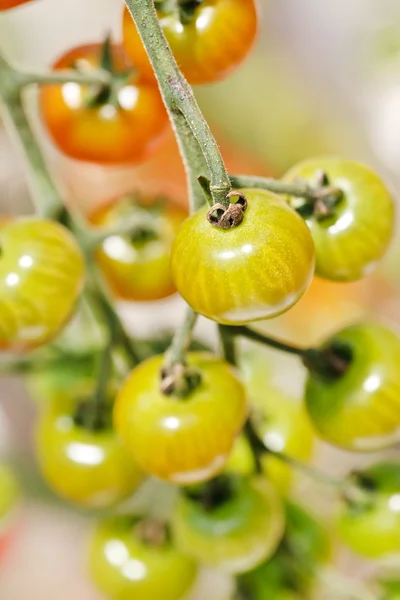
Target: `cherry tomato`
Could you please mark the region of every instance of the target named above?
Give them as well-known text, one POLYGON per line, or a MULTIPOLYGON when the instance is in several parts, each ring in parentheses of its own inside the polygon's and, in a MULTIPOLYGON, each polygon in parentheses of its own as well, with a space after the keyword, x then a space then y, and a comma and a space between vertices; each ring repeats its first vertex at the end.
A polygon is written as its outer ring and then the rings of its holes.
MULTIPOLYGON (((268 385, 264 386, 255 391, 253 387, 250 399, 254 408, 252 419, 255 428, 266 447, 274 451, 282 452, 290 457, 305 461, 309 460, 313 452, 314 433, 308 417, 301 404, 268 385)), ((292 483, 294 474, 293 469, 282 461, 271 455, 262 456, 262 467, 268 478, 277 488, 282 493, 287 493, 292 483)))
MULTIPOLYGON (((74 159, 104 164, 137 163, 147 158, 155 148, 169 121, 158 89, 154 81, 145 81, 139 75, 133 74, 127 81, 114 84, 113 94, 102 94, 101 90, 71 82, 60 85, 42 86, 40 90, 40 107, 43 120, 54 142, 62 152, 74 159)), ((54 70, 79 67, 80 71, 89 71, 100 66, 101 44, 93 44, 77 47, 67 52, 53 66, 54 70)), ((112 50, 114 66, 121 74, 131 69, 121 48, 113 45, 112 50)))
POLYGON ((308 376, 305 399, 309 414, 316 428, 327 441, 342 448, 354 451, 374 451, 394 444, 400 440, 400 376, 398 366, 400 362, 400 339, 389 329, 379 324, 363 323, 344 328, 324 344, 323 348, 339 344, 346 348, 350 356, 350 361, 344 373, 333 379, 311 372, 308 376))
POLYGON ((250 570, 274 553, 283 535, 284 523, 284 511, 279 498, 272 487, 263 479, 234 478, 231 485, 232 489, 227 498, 219 502, 212 508, 203 506, 196 500, 182 496, 176 509, 172 523, 174 539, 180 549, 200 562, 230 573, 238 573, 250 570))
POLYGON ((285 181, 293 181, 298 178, 312 182, 321 170, 327 175, 329 184, 340 189, 343 193, 343 198, 334 210, 333 216, 320 220, 312 216, 306 219, 316 245, 316 274, 326 279, 348 282, 360 279, 371 273, 385 253, 393 236, 394 224, 394 203, 390 193, 378 175, 362 164, 346 160, 330 158, 309 160, 299 164, 289 171, 285 177, 285 181))
MULTIPOLYGON (((248 54, 256 37, 258 17, 254 0, 205 0, 199 3, 193 2, 193 9, 187 18, 181 16, 174 6, 169 12, 158 7, 157 12, 161 26, 182 72, 190 84, 210 83, 223 79, 239 66, 248 54)), ((135 25, 127 9, 125 9, 123 20, 123 28, 124 46, 132 61, 145 73, 152 74, 152 68, 135 25)), ((191 7, 189 1, 186 5, 190 11, 191 7)))
POLYGON ((166 542, 160 545, 142 541, 135 531, 137 525, 134 520, 127 517, 120 516, 101 521, 96 528, 90 542, 89 555, 89 568, 91 575, 99 590, 112 600, 179 600, 191 586, 194 581, 197 571, 195 562, 190 558, 166 542))
POLYGON ((186 210, 165 200, 154 199, 138 205, 133 198, 126 196, 119 200, 97 211, 91 218, 92 223, 106 227, 114 225, 125 217, 132 217, 135 213, 135 209, 145 211, 152 222, 147 228, 143 226, 130 236, 112 236, 106 239, 96 254, 97 261, 111 289, 117 297, 130 301, 148 301, 163 298, 176 292, 171 276, 169 263, 172 243, 180 224, 187 215, 186 210))
POLYGON ((0 11, 2 11, 14 8, 21 5, 31 1, 32 0, 0 0, 0 11))
POLYGON ((362 481, 366 482, 366 486, 361 485, 361 489, 365 489, 365 497, 356 503, 349 501, 343 503, 341 513, 339 517, 339 532, 343 540, 353 551, 362 556, 373 559, 387 557, 400 554, 400 465, 393 463, 380 463, 361 472, 362 481))
POLYGON ((84 261, 79 246, 68 230, 58 223, 37 218, 22 218, 6 222, 0 226, 0 348, 13 351, 28 350, 48 342, 70 318, 84 283, 84 261))
POLYGON ((274 194, 263 190, 244 189, 244 193, 248 201, 248 206, 241 224, 229 230, 223 230, 209 223, 205 217, 209 209, 205 207, 185 220, 177 234, 173 245, 171 260, 173 278, 178 291, 195 311, 220 323, 235 325, 275 316, 287 310, 299 300, 311 282, 314 268, 314 247, 310 234, 301 217, 289 208, 283 200, 274 194))
POLYGON ((157 355, 145 361, 135 368, 121 389, 116 401, 114 413, 115 426, 139 466, 146 472, 165 480, 182 485, 203 481, 212 477, 223 469, 233 445, 235 437, 242 427, 247 414, 246 392, 229 364, 208 353, 193 352, 188 355, 188 365, 197 369, 201 375, 201 384, 183 399, 164 395, 160 390, 160 371, 165 357, 157 355))
POLYGON ((131 495, 142 480, 142 474, 113 430, 107 427, 91 430, 75 422, 76 403, 60 400, 47 406, 39 417, 36 430, 36 457, 43 477, 56 494, 71 502, 88 507, 105 508, 115 504, 131 495))
POLYGON ((255 461, 253 452, 247 438, 243 435, 239 435, 235 441, 225 469, 230 472, 245 476, 253 474, 255 471, 255 461))

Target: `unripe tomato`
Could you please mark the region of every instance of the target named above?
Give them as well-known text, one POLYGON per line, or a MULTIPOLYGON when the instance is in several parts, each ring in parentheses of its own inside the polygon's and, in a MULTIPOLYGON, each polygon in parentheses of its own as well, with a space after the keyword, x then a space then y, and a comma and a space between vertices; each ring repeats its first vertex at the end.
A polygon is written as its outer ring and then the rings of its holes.
POLYGON ((73 503, 87 507, 104 508, 112 506, 130 496, 139 485, 142 479, 142 474, 114 431, 109 427, 90 430, 75 422, 74 415, 77 403, 63 400, 52 403, 45 408, 39 417, 36 429, 36 457, 43 477, 56 494, 73 503))
POLYGON ((89 550, 89 570, 94 582, 102 593, 111 600, 180 600, 192 585, 196 576, 197 569, 194 561, 167 542, 160 545, 142 541, 135 531, 137 524, 134 519, 128 517, 120 516, 101 521, 97 526, 91 538, 89 550))
MULTIPOLYGON (((114 83, 112 92, 102 94, 98 87, 86 86, 71 82, 63 84, 42 86, 40 90, 40 107, 43 120, 54 142, 61 151, 74 159, 104 164, 138 163, 148 157, 155 148, 169 121, 156 82, 145 80, 134 71, 131 77, 123 83, 114 83)), ((56 70, 79 66, 79 70, 88 72, 100 66, 101 44, 91 44, 72 49, 62 56, 52 67, 56 70)), ((115 68, 121 76, 132 69, 120 47, 112 46, 112 54, 115 68)))
POLYGON ((245 435, 241 434, 236 438, 226 466, 226 470, 229 472, 238 474, 243 476, 252 475, 255 471, 255 461, 253 452, 249 443, 245 435))
POLYGON ((259 478, 250 480, 238 478, 232 480, 232 490, 228 497, 212 508, 202 506, 198 501, 182 496, 176 509, 172 523, 174 539, 180 549, 200 562, 230 573, 241 573, 251 569, 273 555, 282 537, 284 528, 284 511, 279 498, 272 487, 266 481, 259 478))
POLYGON ((160 374, 164 356, 155 356, 143 362, 134 369, 120 391, 115 404, 114 415, 115 426, 137 463, 145 472, 176 484, 186 485, 209 479, 222 470, 227 460, 236 436, 242 427, 247 415, 247 406, 245 390, 233 371, 232 367, 222 360, 208 353, 192 352, 187 357, 188 365, 197 369, 201 376, 201 383, 188 395, 181 399, 163 394, 160 390, 160 374))
POLYGON ((21 5, 31 1, 32 0, 0 0, 0 11, 2 11, 10 9, 21 5))
POLYGON ((340 344, 347 348, 350 356, 350 361, 344 373, 329 379, 314 372, 309 373, 306 386, 305 401, 310 416, 316 428, 328 442, 351 451, 374 451, 390 446, 400 440, 400 339, 389 329, 379 324, 361 323, 346 328, 336 334, 323 345, 322 349, 335 344, 340 344))
POLYGON ((48 342, 70 318, 84 283, 84 260, 78 244, 68 230, 58 223, 37 218, 30 217, 4 222, 0 227, 0 348, 12 351, 28 350, 48 342))
POLYGON ((393 236, 394 224, 394 203, 391 195, 378 175, 367 167, 355 161, 330 158, 308 160, 297 165, 288 172, 284 179, 289 182, 299 178, 312 183, 319 171, 323 171, 328 177, 329 185, 340 189, 343 193, 343 198, 333 210, 333 216, 319 220, 313 216, 306 219, 316 247, 316 274, 326 279, 346 282, 360 279, 371 273, 385 253, 393 236))
MULTIPOLYGON (((277 390, 269 386, 264 386, 257 391, 256 397, 254 388, 250 399, 254 407, 252 420, 260 439, 264 442, 265 446, 273 451, 281 452, 293 458, 304 461, 309 460, 312 454, 314 439, 314 433, 309 419, 303 407, 298 403, 277 390)), ((291 467, 272 455, 265 454, 262 458, 262 467, 267 477, 277 488, 280 492, 286 494, 292 484, 294 473, 291 467)))
POLYGON ((275 316, 287 310, 297 302, 310 284, 314 269, 314 246, 308 230, 302 218, 287 206, 283 200, 274 194, 263 190, 243 189, 248 205, 241 224, 229 230, 223 230, 209 223, 206 218, 209 208, 205 207, 185 220, 178 232, 173 245, 171 258, 172 274, 178 291, 195 311, 220 323, 236 325, 275 316))
MULTIPOLYGON (((140 204, 140 211, 146 211, 153 222, 149 228, 138 228, 137 232, 131 235, 117 236, 112 236, 106 239, 96 253, 96 259, 111 289, 117 297, 129 301, 148 301, 163 298, 175 292, 170 270, 170 254, 172 243, 180 224, 187 215, 187 211, 181 207, 164 200, 153 199, 152 201, 140 204)), ((112 226, 125 217, 132 217, 138 205, 133 198, 126 196, 96 212, 90 219, 93 224, 107 227, 112 226)))
MULTIPOLYGON (((200 3, 193 2, 194 7, 187 19, 182 19, 178 9, 172 8, 170 12, 157 8, 160 24, 181 70, 190 84, 199 84, 210 83, 223 79, 246 58, 256 37, 258 17, 254 0, 205 0, 200 3)), ((126 7, 123 18, 123 35, 125 48, 132 61, 145 73, 152 74, 152 68, 136 27, 126 7)))
POLYGON ((400 556, 400 465, 393 463, 380 463, 360 472, 362 477, 368 484, 368 490, 363 502, 353 503, 348 501, 344 503, 339 518, 339 532, 343 540, 353 551, 362 556, 373 559, 388 557, 392 555, 400 556))

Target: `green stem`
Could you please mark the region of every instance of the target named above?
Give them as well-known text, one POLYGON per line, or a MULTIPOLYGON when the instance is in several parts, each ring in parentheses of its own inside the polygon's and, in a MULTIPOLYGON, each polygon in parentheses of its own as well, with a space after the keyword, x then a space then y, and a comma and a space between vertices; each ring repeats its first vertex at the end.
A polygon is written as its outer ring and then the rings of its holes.
MULTIPOLYGON (((191 88, 183 76, 172 54, 158 20, 153 1, 149 0, 126 0, 126 4, 135 22, 157 78, 163 98, 185 159, 185 164, 188 168, 188 162, 201 153, 208 168, 206 173, 204 169, 204 162, 198 157, 196 161, 198 165, 195 173, 195 177, 210 175, 211 189, 213 202, 229 206, 229 199, 225 198, 231 189, 229 177, 217 144, 198 105, 191 88), (193 134, 190 140, 189 130, 193 134)), ((189 181, 194 184, 194 175, 189 175, 189 181)), ((204 198, 196 193, 196 198, 201 198, 201 203, 204 203, 204 198)), ((191 162, 191 168, 195 167, 191 162)))
POLYGON ((245 326, 231 326, 223 325, 219 327, 234 336, 240 336, 271 347, 284 352, 297 355, 304 358, 309 354, 310 350, 292 345, 262 334, 255 331, 245 326))
POLYGON ((198 316, 190 307, 187 307, 183 322, 182 323, 175 333, 170 346, 165 355, 164 367, 168 369, 175 364, 185 364, 185 356, 190 344, 193 332, 198 316))
POLYGON ((236 345, 235 338, 229 327, 218 325, 219 334, 220 338, 221 352, 224 357, 226 361, 235 366, 237 366, 238 362, 237 357, 237 350, 236 345))
POLYGON ((285 182, 272 178, 268 178, 256 176, 238 175, 230 175, 231 183, 234 188, 253 188, 264 189, 279 194, 286 194, 307 199, 314 201, 318 200, 319 196, 319 190, 313 187, 306 182, 301 181, 293 183, 285 182))
POLYGON ((92 70, 87 73, 72 69, 67 69, 63 70, 57 70, 45 72, 17 72, 18 82, 18 86, 23 87, 34 84, 41 85, 52 85, 68 83, 75 83, 81 85, 109 85, 112 81, 112 75, 104 69, 92 70))
POLYGON ((301 472, 308 477, 319 483, 342 492, 346 485, 346 480, 330 476, 300 461, 281 452, 275 451, 267 447, 265 447, 266 453, 271 455, 293 468, 301 472))

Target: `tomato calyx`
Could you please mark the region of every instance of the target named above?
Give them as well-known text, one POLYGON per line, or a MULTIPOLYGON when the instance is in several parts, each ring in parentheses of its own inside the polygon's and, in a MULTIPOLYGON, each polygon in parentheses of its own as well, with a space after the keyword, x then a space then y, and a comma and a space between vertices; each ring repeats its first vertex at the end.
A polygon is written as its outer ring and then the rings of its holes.
POLYGON ((185 495, 198 504, 207 512, 211 512, 231 500, 235 493, 236 488, 234 478, 232 475, 223 474, 205 483, 189 487, 184 490, 185 495))
POLYGON ((314 190, 313 196, 307 199, 301 198, 293 198, 292 202, 292 206, 299 214, 305 218, 309 218, 313 217, 318 221, 322 221, 335 216, 336 209, 339 204, 343 200, 344 194, 342 190, 332 185, 326 172, 322 170, 318 170, 311 185, 314 190))
POLYGON ((207 220, 214 226, 225 230, 233 228, 239 225, 243 220, 245 212, 247 208, 247 200, 245 195, 241 192, 237 190, 233 190, 226 195, 227 200, 228 199, 236 197, 238 201, 234 202, 230 202, 229 206, 227 207, 219 203, 213 205, 207 213, 207 220))
POLYGON ((201 375, 198 370, 183 363, 172 363, 174 364, 164 366, 161 371, 161 379, 160 390, 164 395, 174 397, 177 399, 186 399, 201 383, 201 375))
POLYGON ((102 403, 100 406, 94 398, 89 397, 78 401, 73 417, 74 423, 79 427, 95 432, 111 429, 112 425, 112 420, 111 405, 102 403))
POLYGON ((347 478, 343 489, 342 496, 343 500, 347 503, 352 514, 355 515, 371 510, 374 506, 375 502, 375 496, 378 491, 376 483, 373 478, 358 471, 353 471, 347 478))
POLYGON ((352 350, 348 344, 344 344, 338 340, 334 340, 321 349, 309 349, 304 352, 303 357, 303 363, 308 370, 328 380, 334 380, 344 375, 351 364, 352 358, 352 350))

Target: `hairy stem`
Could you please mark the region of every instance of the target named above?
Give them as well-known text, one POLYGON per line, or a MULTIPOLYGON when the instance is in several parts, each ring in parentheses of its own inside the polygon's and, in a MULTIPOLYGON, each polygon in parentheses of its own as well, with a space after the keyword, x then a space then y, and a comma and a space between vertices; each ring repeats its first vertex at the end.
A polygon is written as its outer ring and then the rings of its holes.
POLYGON ((267 190, 279 194, 286 194, 311 200, 318 200, 318 191, 306 182, 305 181, 301 181, 294 183, 284 182, 278 179, 244 175, 230 175, 230 179, 233 187, 238 188, 255 188, 267 190))
POLYGON ((202 176, 210 176, 212 198, 214 203, 220 203, 229 207, 229 200, 225 197, 231 189, 229 177, 216 142, 198 105, 191 88, 183 76, 171 52, 158 20, 154 5, 153 0, 126 0, 126 4, 138 30, 151 62, 158 81, 165 105, 168 111, 184 157, 185 166, 195 171, 194 175, 188 172, 188 178, 192 188, 196 178, 196 187, 192 190, 193 204, 197 207, 204 202, 204 197, 197 183, 197 177, 202 176), (203 171, 206 163, 208 171, 203 171))

